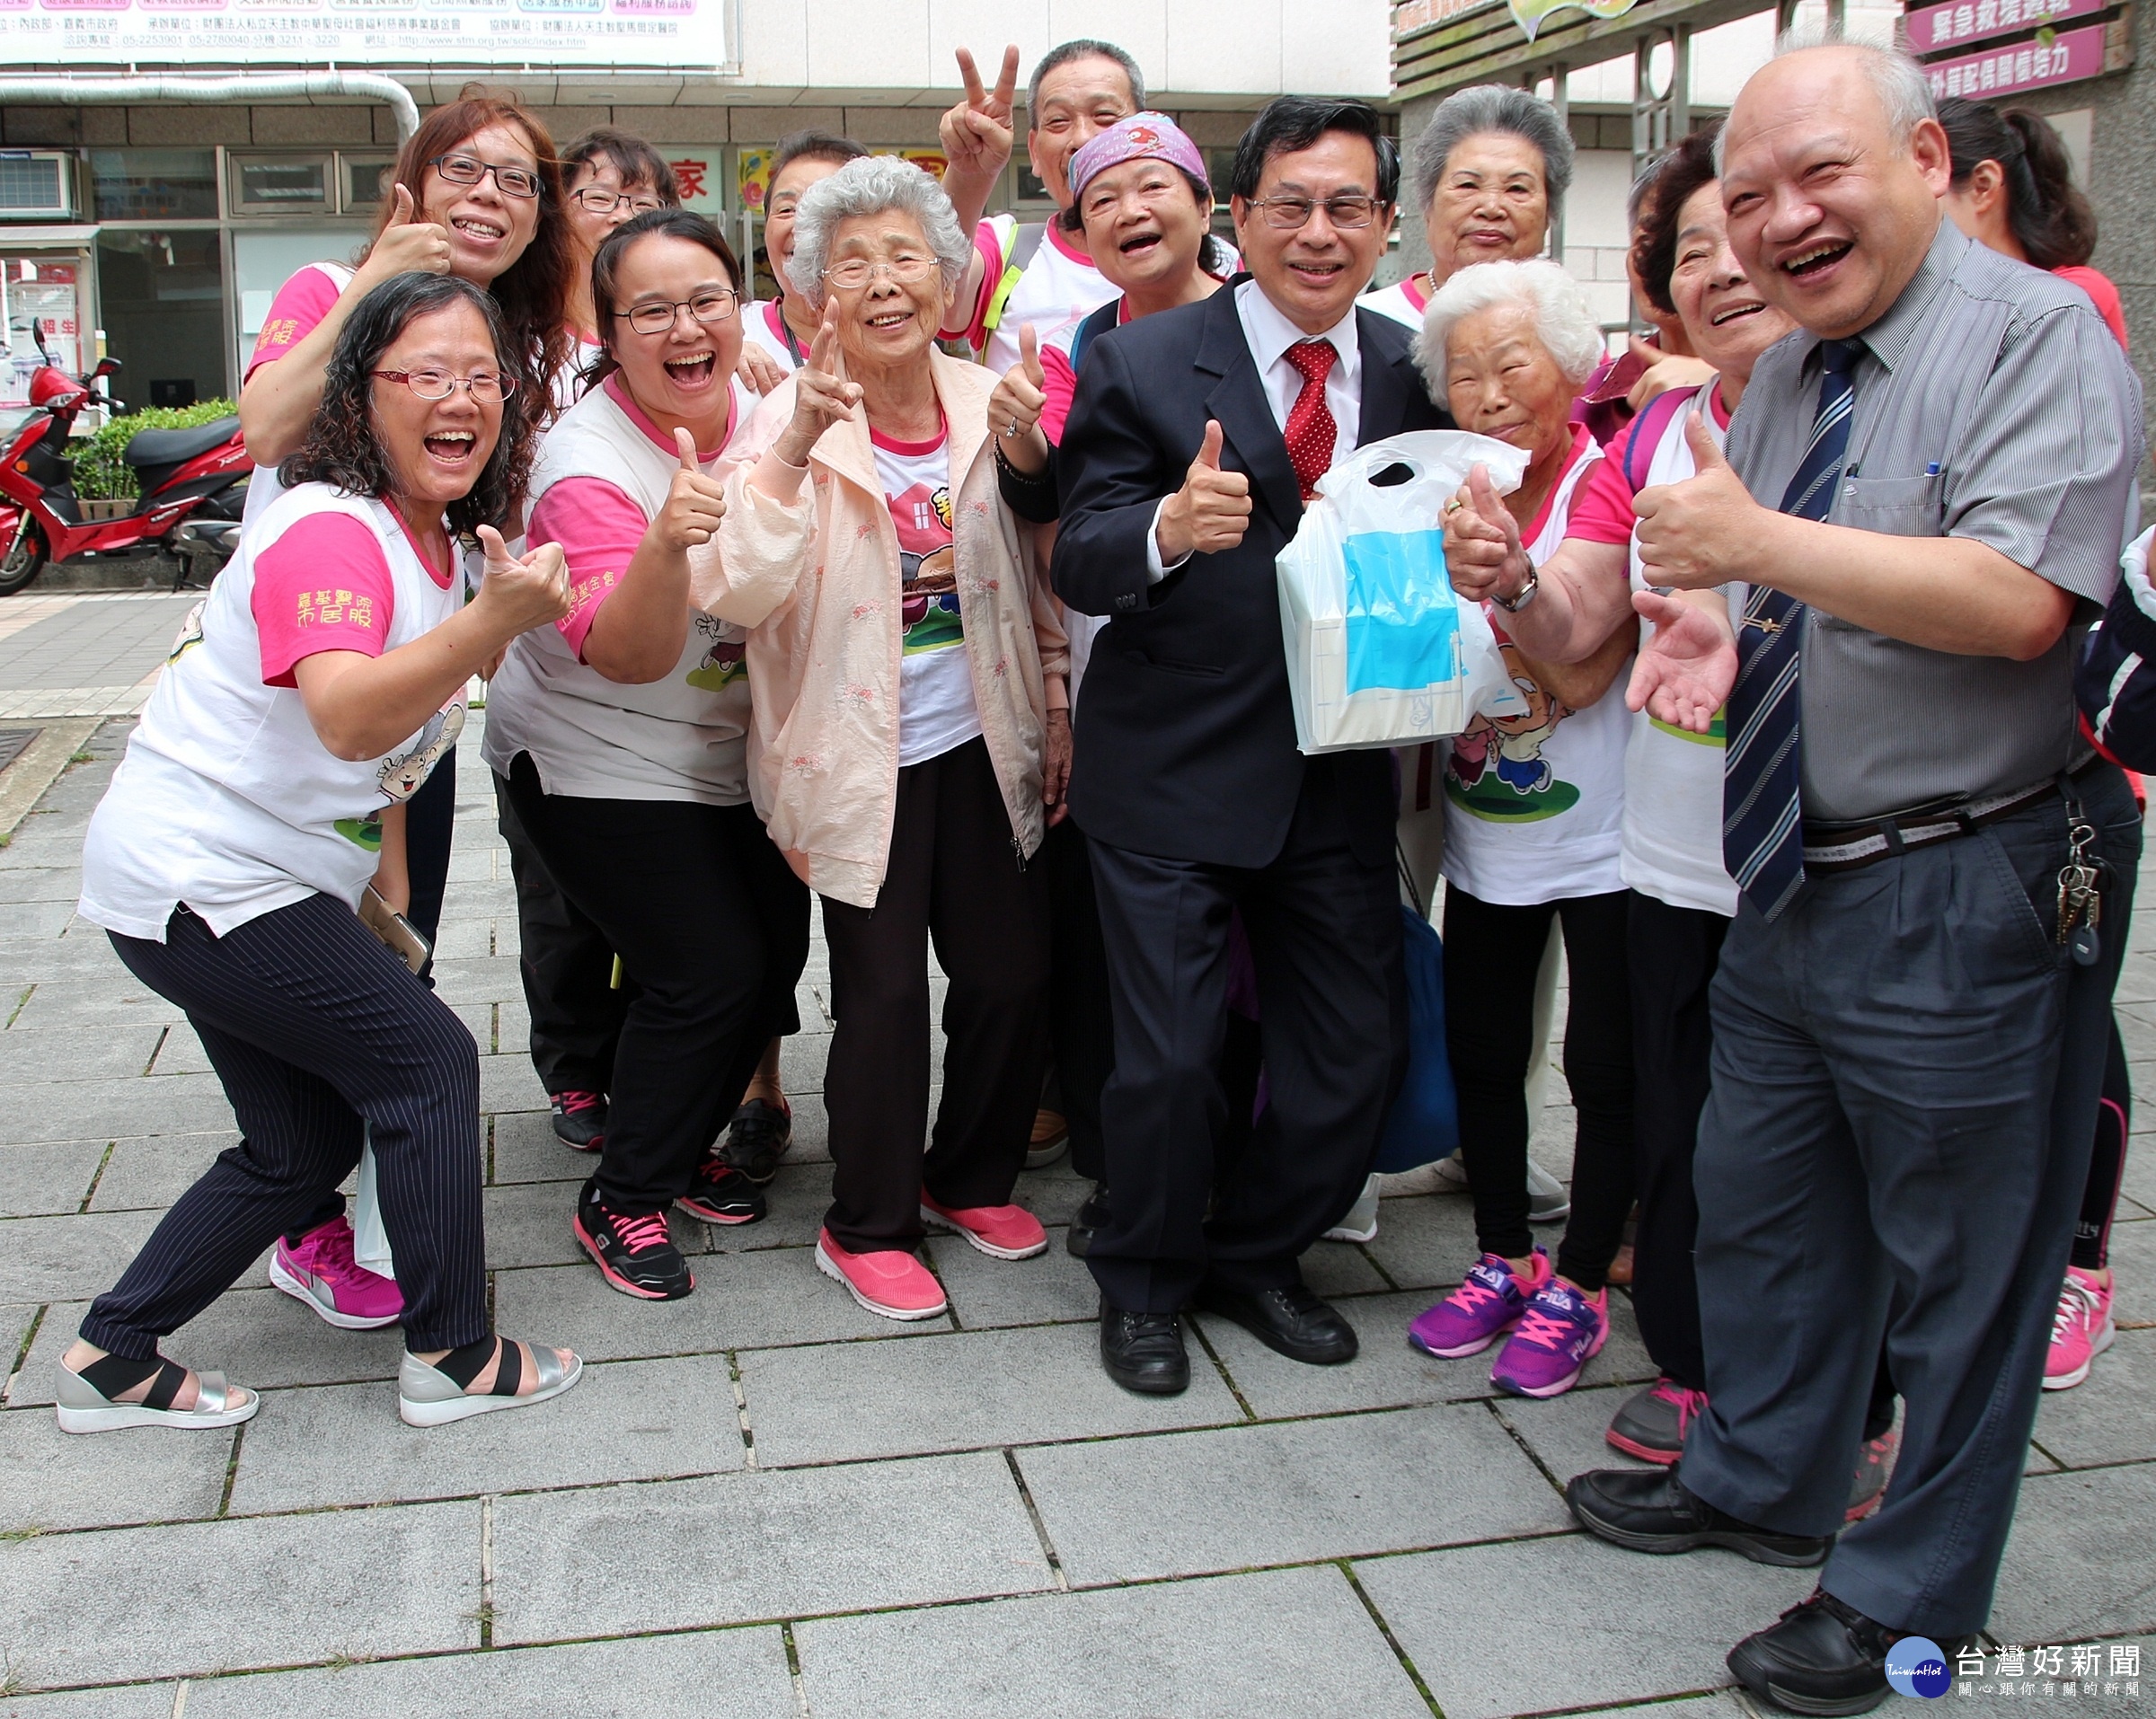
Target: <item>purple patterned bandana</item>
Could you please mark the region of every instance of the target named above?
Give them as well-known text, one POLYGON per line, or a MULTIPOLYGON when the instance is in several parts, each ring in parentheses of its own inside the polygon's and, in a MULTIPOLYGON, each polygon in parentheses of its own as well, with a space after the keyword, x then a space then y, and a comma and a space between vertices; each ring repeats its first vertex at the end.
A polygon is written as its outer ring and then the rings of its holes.
POLYGON ((1088 183, 1104 171, 1136 159, 1159 159, 1179 167, 1206 187, 1210 198, 1209 181, 1201 153, 1186 133, 1169 117, 1159 112, 1143 111, 1127 117, 1084 144, 1071 158, 1068 176, 1074 201, 1088 183))

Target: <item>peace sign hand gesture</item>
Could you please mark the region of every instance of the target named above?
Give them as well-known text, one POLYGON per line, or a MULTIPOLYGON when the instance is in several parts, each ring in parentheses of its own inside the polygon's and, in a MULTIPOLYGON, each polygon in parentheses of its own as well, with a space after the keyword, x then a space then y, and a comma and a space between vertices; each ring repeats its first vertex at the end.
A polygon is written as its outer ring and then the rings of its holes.
POLYGON ((976 64, 968 48, 958 48, 957 59, 965 90, 964 99, 945 112, 939 123, 940 140, 949 164, 946 173, 982 181, 993 180, 1009 161, 1014 144, 1014 101, 1019 66, 1019 48, 1014 44, 1006 48, 999 77, 993 93, 985 87, 976 64))
POLYGON ((788 466, 804 466, 812 449, 828 427, 850 417, 863 396, 861 385, 849 381, 837 331, 839 309, 836 300, 828 301, 806 364, 794 374, 796 393, 793 419, 773 445, 773 450, 788 466))

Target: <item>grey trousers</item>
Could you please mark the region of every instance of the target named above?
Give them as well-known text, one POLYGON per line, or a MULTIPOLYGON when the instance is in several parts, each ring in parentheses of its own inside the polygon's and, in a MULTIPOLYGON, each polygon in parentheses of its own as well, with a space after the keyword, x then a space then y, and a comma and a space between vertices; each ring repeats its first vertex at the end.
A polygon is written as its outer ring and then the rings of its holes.
POLYGON ((1688 1489, 1744 1521, 1785 1532, 1824 1536, 1840 1529, 1882 1336, 1905 1408, 1900 1455, 1880 1511, 1843 1533, 1821 1577, 1827 1591, 1887 1627, 1944 1640, 1984 1626, 2011 1521, 2056 1302, 2090 1157, 2110 1002, 2130 916, 2141 826, 2124 778, 2107 765, 2074 785, 2110 865, 2099 961, 2081 968, 2054 941, 2056 877, 2066 853, 2064 799, 2055 798, 1963 838, 1814 881, 1772 926, 1747 904, 1732 925, 1712 989, 1712 1089, 1701 1119, 1694 1175, 1701 1215, 1696 1257, 1710 1406, 1689 1439, 1680 1471, 1688 1489))

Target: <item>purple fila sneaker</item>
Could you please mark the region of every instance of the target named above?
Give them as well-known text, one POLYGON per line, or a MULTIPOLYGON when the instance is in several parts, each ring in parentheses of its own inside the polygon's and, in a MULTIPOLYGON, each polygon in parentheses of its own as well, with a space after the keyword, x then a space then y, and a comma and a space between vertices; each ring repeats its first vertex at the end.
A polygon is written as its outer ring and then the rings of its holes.
POLYGON ((1410 1344, 1438 1358, 1458 1358, 1480 1353, 1525 1315, 1529 1296, 1551 1280, 1551 1268, 1543 1249, 1534 1248, 1533 1278, 1516 1276, 1503 1256, 1486 1254, 1471 1267, 1459 1289, 1411 1322, 1408 1334, 1410 1344))
POLYGON ((1606 1288, 1591 1297, 1552 1278, 1536 1291, 1491 1372, 1492 1382, 1509 1393, 1543 1399, 1562 1394, 1577 1382, 1586 1361, 1601 1351, 1609 1335, 1606 1288))

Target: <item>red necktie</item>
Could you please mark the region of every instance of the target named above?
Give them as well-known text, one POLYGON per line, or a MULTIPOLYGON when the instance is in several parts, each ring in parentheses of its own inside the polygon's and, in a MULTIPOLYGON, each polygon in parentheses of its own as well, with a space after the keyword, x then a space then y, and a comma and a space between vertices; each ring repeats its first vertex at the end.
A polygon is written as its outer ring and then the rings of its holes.
POLYGON ((1284 357, 1304 380, 1287 418, 1284 436, 1304 502, 1313 496, 1317 480, 1332 464, 1338 425, 1327 403, 1325 381, 1339 355, 1328 340, 1303 340, 1288 347, 1284 357))

